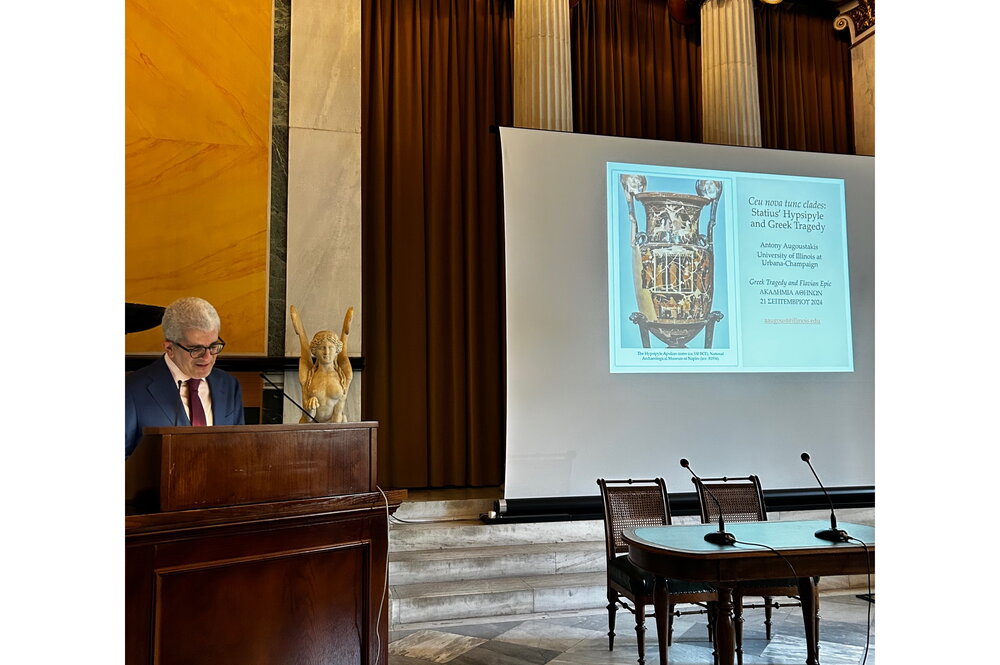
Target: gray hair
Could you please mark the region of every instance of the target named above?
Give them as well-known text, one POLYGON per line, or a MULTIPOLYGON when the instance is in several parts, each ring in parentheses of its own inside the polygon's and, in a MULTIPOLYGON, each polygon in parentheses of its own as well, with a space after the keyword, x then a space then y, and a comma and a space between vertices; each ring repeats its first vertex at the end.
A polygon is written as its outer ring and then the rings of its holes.
POLYGON ((192 329, 209 332, 218 332, 221 326, 219 316, 214 307, 206 300, 196 297, 187 297, 176 300, 166 307, 162 320, 162 327, 165 340, 175 341, 183 339, 185 330, 192 329))

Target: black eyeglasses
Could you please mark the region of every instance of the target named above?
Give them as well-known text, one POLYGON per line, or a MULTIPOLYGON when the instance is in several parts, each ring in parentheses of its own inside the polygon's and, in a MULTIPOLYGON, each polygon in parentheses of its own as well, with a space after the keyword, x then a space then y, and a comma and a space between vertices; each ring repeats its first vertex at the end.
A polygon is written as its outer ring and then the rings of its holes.
POLYGON ((187 352, 195 359, 202 358, 207 352, 214 356, 218 355, 224 348, 226 342, 220 337, 216 342, 208 346, 197 346, 187 347, 173 340, 168 340, 173 344, 187 352))

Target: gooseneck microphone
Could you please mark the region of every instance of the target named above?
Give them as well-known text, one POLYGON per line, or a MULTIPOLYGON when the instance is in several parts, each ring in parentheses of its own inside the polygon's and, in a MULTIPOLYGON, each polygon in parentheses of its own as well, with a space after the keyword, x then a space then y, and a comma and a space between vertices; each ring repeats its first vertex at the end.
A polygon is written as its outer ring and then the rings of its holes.
POLYGON ((821 488, 829 503, 831 511, 831 527, 828 529, 822 529, 815 532, 815 537, 831 542, 847 542, 850 537, 847 532, 838 528, 832 499, 817 474, 810 461, 811 458, 807 452, 802 452, 801 458, 809 467, 817 482, 821 488))
POLYGON ((284 390, 269 379, 267 377, 263 372, 258 375, 274 388, 278 390, 281 394, 311 419, 316 423, 320 422, 310 413, 289 396, 284 390))
POLYGON ((726 532, 723 514, 723 510, 721 504, 712 492, 702 483, 700 478, 691 470, 688 459, 682 458, 680 461, 680 465, 689 471, 693 477, 695 483, 701 487, 712 499, 716 504, 719 514, 719 530, 711 532, 705 534, 704 539, 707 542, 718 545, 732 545, 736 543, 736 539, 733 534, 726 532))

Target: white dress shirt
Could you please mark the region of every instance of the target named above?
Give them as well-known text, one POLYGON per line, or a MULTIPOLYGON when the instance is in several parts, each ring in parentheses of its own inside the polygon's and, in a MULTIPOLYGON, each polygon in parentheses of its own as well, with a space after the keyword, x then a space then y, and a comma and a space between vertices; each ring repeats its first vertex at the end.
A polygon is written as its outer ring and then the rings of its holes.
MULTIPOLYGON (((174 380, 175 386, 179 381, 179 393, 186 413, 190 421, 190 404, 187 385, 187 380, 191 378, 181 371, 168 355, 164 353, 164 358, 174 380)), ((206 424, 209 426, 213 425, 212 403, 209 385, 206 379, 202 379, 199 385, 198 396, 201 400, 204 408, 206 419, 206 424)))

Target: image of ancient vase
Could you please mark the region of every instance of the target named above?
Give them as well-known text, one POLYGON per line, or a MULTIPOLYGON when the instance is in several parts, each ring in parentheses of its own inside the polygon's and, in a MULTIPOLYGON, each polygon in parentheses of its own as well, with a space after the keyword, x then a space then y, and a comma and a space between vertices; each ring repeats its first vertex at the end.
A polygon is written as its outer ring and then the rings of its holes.
POLYGON ((629 213, 633 279, 638 309, 628 319, 639 327, 643 347, 650 348, 650 333, 671 348, 682 348, 705 329, 705 348, 712 348, 715 324, 723 318, 723 313, 713 310, 715 262, 713 236, 719 199, 722 193, 722 182, 713 180, 700 180, 695 183, 696 193, 658 192, 646 191, 646 177, 637 175, 621 175, 621 184, 624 190, 629 213), (644 210, 644 225, 640 228, 634 202, 639 202, 644 210), (700 222, 706 207, 710 205, 705 233, 700 232, 700 222))

